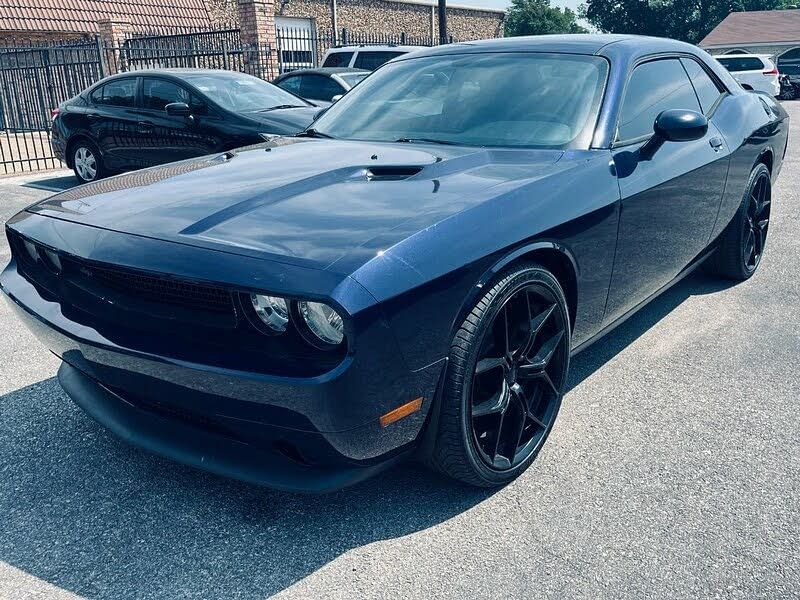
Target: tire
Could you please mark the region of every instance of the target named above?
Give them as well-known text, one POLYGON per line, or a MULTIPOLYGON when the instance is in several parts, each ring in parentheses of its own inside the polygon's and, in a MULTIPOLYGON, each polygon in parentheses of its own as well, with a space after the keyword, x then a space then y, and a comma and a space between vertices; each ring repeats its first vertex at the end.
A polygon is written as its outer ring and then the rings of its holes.
POLYGON ((88 183, 99 179, 105 177, 107 173, 102 161, 102 157, 96 146, 92 143, 86 140, 80 140, 72 146, 70 151, 71 155, 71 160, 76 178, 82 183, 88 183))
POLYGON ((567 380, 570 346, 570 324, 564 292, 553 275, 538 264, 526 263, 510 268, 494 280, 463 322, 452 340, 447 368, 440 394, 440 412, 433 447, 427 459, 429 466, 461 482, 480 487, 496 487, 512 481, 533 462, 551 430, 559 409, 567 380))
POLYGON ((761 263, 767 238, 771 203, 771 180, 769 171, 764 164, 758 163, 750 174, 740 206, 735 216, 720 236, 717 252, 710 260, 708 271, 713 275, 737 281, 743 281, 751 277, 761 263))

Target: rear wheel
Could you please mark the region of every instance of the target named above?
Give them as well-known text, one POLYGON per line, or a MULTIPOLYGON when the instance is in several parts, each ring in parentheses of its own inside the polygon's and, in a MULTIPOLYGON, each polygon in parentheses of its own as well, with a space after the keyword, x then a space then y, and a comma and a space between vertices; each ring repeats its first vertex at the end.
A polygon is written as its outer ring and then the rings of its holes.
POLYGON ((546 270, 534 263, 515 267, 498 278, 478 302, 462 324, 452 341, 445 382, 443 386, 437 436, 430 461, 435 468, 454 478, 473 485, 487 487, 501 485, 514 479, 532 463, 550 432, 560 407, 569 365, 570 335, 568 311, 564 294, 557 280, 546 270))
POLYGON ((101 156, 96 147, 91 143, 87 141, 78 141, 72 148, 72 162, 74 173, 79 180, 84 183, 91 182, 103 177, 106 175, 101 156))
POLYGON ((771 211, 771 180, 769 171, 764 164, 759 163, 752 171, 739 209, 731 222, 721 236, 718 250, 710 266, 714 274, 734 280, 746 280, 754 273, 760 264, 765 250, 771 211))

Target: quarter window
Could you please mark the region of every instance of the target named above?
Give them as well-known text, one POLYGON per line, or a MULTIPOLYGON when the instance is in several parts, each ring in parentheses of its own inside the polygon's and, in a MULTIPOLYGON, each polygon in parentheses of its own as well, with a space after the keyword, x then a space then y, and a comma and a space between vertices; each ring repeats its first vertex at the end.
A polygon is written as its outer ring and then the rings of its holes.
POLYGON ((717 84, 700 65, 696 60, 681 57, 681 61, 684 66, 696 92, 704 114, 708 114, 716 102, 723 94, 717 84))
POLYGON ((277 83, 278 86, 297 95, 301 94, 300 93, 301 76, 291 76, 283 79, 277 83))
POLYGON ((94 104, 103 105, 125 107, 133 107, 135 102, 136 79, 122 79, 112 81, 93 91, 91 95, 91 99, 94 104))
POLYGON ((678 59, 662 59, 642 64, 635 68, 629 80, 622 106, 617 135, 617 141, 631 141, 652 134, 655 120, 659 113, 668 109, 686 109, 700 112, 701 108, 691 83, 683 67, 678 59))

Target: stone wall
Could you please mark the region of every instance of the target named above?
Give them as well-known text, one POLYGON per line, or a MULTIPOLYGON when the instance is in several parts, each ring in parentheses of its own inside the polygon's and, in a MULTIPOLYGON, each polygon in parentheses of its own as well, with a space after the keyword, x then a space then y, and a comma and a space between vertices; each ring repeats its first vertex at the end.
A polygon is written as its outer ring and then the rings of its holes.
MULTIPOLYGON (((414 37, 438 37, 438 17, 436 7, 430 4, 393 0, 337 0, 338 29, 346 28, 353 33, 392 34, 404 33, 414 37)), ((498 37, 503 35, 504 12, 476 9, 448 7, 448 32, 458 41, 498 37)), ((289 17, 314 18, 318 32, 329 32, 332 28, 331 0, 275 0, 275 15, 289 17)), ((210 12, 216 23, 236 23, 238 18, 236 2, 232 0, 207 0, 210 12)))
POLYGON ((90 40, 95 39, 93 34, 62 32, 49 32, 40 31, 32 32, 10 31, 0 31, 0 46, 26 46, 36 44, 48 44, 66 40, 72 41, 85 39, 90 40))

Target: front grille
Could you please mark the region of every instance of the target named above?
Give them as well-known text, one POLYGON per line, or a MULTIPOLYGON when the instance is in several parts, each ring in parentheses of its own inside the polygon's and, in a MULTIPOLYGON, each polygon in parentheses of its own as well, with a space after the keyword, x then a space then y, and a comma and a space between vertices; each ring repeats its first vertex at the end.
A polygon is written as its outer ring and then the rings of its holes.
POLYGON ((152 303, 177 305, 187 309, 223 313, 232 313, 234 309, 231 293, 225 289, 162 277, 146 275, 128 271, 94 267, 72 261, 81 276, 100 286, 152 303))

